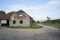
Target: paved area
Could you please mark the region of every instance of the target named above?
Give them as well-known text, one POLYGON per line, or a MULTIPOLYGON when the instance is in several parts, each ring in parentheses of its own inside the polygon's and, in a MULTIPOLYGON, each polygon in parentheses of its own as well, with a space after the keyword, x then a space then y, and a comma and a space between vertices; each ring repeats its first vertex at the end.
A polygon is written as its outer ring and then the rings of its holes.
MULTIPOLYGON (((16 29, 8 28, 0 27, 0 40, 60 40, 60 29, 59 29, 52 27, 43 25, 41 26, 45 26, 43 28, 39 29, 16 29)), ((41 25, 40 23, 39 25, 41 25)))

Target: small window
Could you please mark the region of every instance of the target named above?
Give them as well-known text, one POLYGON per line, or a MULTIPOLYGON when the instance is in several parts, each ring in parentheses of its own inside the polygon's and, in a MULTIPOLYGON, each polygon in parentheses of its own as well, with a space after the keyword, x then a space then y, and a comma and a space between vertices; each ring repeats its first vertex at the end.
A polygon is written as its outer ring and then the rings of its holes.
POLYGON ((20 20, 20 24, 23 24, 23 22, 24 21, 20 20))
POLYGON ((17 23, 15 22, 17 21, 13 20, 13 24, 17 23))

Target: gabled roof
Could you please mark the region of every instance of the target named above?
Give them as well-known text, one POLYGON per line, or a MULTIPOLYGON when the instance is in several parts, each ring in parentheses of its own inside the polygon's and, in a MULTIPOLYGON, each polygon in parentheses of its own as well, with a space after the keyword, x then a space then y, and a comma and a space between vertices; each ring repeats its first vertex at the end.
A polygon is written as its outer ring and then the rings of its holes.
POLYGON ((18 10, 20 11, 17 11, 17 13, 26 13, 22 10, 18 10))
POLYGON ((24 11, 22 10, 17 11, 16 13, 20 14, 24 13, 28 15, 30 18, 30 19, 34 21, 34 19, 24 11))
MULTIPOLYGON (((10 20, 10 18, 12 14, 0 14, 0 20, 10 20)), ((25 12, 23 10, 19 10, 19 11, 13 13, 18 13, 20 16, 20 14, 25 13, 27 15, 28 15, 28 18, 29 16, 32 21, 34 19, 25 12)), ((22 17, 18 16, 17 18, 21 18, 22 17)), ((25 17, 24 16, 24 18, 25 18, 25 17)))
POLYGON ((20 10, 14 13, 18 13, 18 15, 20 15, 24 13, 25 15, 26 13, 26 12, 22 10, 20 10))
POLYGON ((0 14, 0 20, 9 20, 11 15, 4 14, 0 14))

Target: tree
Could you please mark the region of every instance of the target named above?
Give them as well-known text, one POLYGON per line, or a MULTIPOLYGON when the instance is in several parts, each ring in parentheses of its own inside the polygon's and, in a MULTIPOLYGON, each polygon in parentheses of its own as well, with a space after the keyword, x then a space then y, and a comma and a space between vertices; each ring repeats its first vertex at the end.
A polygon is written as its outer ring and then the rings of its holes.
POLYGON ((47 16, 47 22, 50 23, 51 23, 51 18, 47 16))
POLYGON ((13 14, 15 12, 10 12, 7 14, 13 14))
POLYGON ((51 20, 51 18, 47 16, 47 20, 51 20))
POLYGON ((37 21, 37 23, 40 23, 40 21, 37 21))
POLYGON ((0 11, 0 14, 7 14, 3 11, 0 11))

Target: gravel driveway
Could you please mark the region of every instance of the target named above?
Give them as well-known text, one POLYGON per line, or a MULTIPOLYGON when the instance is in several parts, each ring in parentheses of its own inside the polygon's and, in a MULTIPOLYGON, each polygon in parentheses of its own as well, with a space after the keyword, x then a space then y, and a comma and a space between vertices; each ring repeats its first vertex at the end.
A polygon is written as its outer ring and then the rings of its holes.
MULTIPOLYGON (((43 25, 41 26, 45 26, 43 28, 39 29, 16 29, 8 28, 0 27, 0 40, 60 40, 60 29, 59 29, 52 27, 43 25)), ((39 25, 41 25, 40 23, 39 25)))

